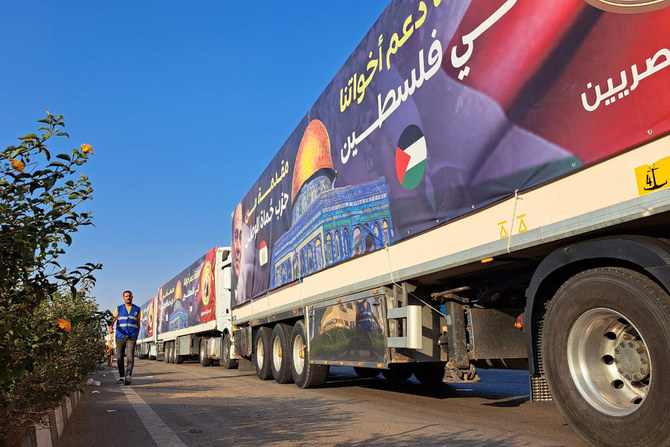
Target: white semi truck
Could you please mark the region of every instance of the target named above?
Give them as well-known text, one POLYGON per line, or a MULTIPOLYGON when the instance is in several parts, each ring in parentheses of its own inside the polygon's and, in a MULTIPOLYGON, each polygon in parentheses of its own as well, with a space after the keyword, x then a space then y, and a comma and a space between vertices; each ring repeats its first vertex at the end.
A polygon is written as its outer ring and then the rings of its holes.
POLYGON ((236 356, 253 359, 259 378, 308 387, 324 384, 331 364, 353 366, 359 374, 401 379, 413 374, 423 383, 478 381, 477 368, 504 367, 530 369, 532 401, 553 400, 567 421, 584 440, 595 445, 668 445, 670 441, 670 384, 663 371, 670 366, 670 227, 670 2, 568 0, 560 2, 434 0, 391 3, 243 198, 232 216, 232 316, 236 356))
POLYGON ((663 372, 670 366, 670 184, 670 9, 666 0, 649 2, 582 0, 539 2, 533 0, 392 1, 233 212, 230 249, 215 249, 196 264, 214 266, 211 273, 185 273, 160 288, 155 306, 157 354, 177 364, 187 355, 197 354, 204 365, 217 360, 232 368, 239 359, 252 360, 259 377, 309 388, 325 383, 330 365, 352 366, 362 376, 381 374, 394 381, 414 376, 424 384, 478 381, 477 368, 528 368, 533 402, 553 400, 571 428, 592 445, 668 445, 670 441, 670 383, 663 372), (190 326, 197 316, 209 315, 204 290, 216 290, 216 319, 190 326))
POLYGON ((139 358, 161 359, 169 363, 182 363, 185 358, 196 358, 205 366, 212 364, 221 364, 229 369, 237 366, 237 360, 230 355, 231 341, 230 280, 231 261, 229 255, 231 249, 215 247, 157 290, 158 295, 142 306, 142 318, 136 353, 139 358))

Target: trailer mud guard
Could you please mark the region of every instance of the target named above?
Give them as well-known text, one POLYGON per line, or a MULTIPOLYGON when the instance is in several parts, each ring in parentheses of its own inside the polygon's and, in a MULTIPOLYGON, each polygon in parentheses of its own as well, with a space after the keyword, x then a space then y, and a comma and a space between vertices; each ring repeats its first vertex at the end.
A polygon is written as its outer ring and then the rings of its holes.
POLYGON ((535 271, 526 292, 526 306, 523 316, 531 382, 531 400, 536 401, 546 401, 552 399, 547 386, 542 369, 540 351, 540 336, 545 303, 568 277, 577 272, 579 264, 592 266, 596 264, 602 266, 609 264, 635 267, 660 284, 666 291, 670 291, 670 240, 634 235, 601 238, 577 243, 561 248, 553 252, 543 260, 535 271))

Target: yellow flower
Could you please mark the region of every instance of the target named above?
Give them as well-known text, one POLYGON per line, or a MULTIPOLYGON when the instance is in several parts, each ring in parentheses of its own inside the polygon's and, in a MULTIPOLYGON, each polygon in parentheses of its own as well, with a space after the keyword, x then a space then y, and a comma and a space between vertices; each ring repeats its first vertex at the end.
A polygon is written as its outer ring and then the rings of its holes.
POLYGON ((90 145, 86 144, 82 144, 81 147, 82 152, 87 153, 93 153, 93 149, 90 145))
POLYGON ((18 171, 18 172, 23 173, 25 169, 25 164, 21 160, 11 159, 10 162, 13 168, 18 171))
POLYGON ((71 328, 71 324, 69 321, 62 319, 58 319, 56 322, 59 327, 67 332, 70 332, 71 328))

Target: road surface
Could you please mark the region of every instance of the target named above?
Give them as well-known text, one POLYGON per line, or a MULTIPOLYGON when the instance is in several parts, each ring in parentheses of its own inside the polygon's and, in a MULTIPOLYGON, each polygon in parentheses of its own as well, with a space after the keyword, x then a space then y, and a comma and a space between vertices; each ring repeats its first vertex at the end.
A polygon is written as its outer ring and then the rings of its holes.
POLYGON ((178 365, 136 359, 133 383, 129 386, 117 385, 115 370, 106 368, 93 377, 103 383, 100 387, 86 387, 86 395, 59 442, 58 446, 256 446, 260 445, 297 446, 577 446, 584 445, 565 423, 551 403, 529 403, 528 372, 502 370, 480 371, 483 383, 450 385, 427 388, 413 380, 397 384, 382 378, 359 379, 351 368, 333 367, 328 382, 323 388, 303 390, 292 384, 280 385, 273 381, 260 381, 251 370, 226 370, 220 367, 203 367, 194 361, 178 365))

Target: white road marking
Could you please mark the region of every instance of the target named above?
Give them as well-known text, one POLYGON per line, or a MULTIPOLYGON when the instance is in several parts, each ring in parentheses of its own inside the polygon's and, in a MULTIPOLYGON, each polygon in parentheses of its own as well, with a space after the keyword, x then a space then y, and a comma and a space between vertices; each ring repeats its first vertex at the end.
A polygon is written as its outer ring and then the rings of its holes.
MULTIPOLYGON (((142 422, 149 432, 154 441, 158 447, 187 447, 180 439, 140 396, 130 386, 120 385, 125 395, 142 422)), ((118 380, 118 373, 114 373, 115 379, 118 380)))

